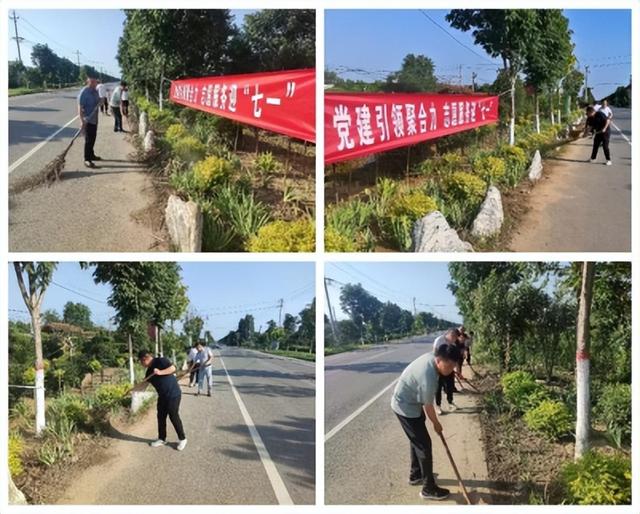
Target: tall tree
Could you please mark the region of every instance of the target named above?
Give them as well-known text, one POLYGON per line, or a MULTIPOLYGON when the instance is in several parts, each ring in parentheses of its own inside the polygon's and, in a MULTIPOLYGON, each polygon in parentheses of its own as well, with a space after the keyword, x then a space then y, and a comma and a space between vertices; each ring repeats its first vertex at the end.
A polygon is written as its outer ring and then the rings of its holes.
POLYGON ((94 326, 91 320, 91 311, 89 307, 81 303, 68 302, 64 305, 63 312, 63 322, 86 329, 90 329, 94 326))
POLYGON ((423 55, 407 54, 403 60, 401 69, 391 74, 387 77, 386 89, 389 91, 404 92, 425 92, 434 91, 437 85, 437 81, 435 76, 433 60, 423 55))
POLYGON ((539 20, 540 10, 530 9, 454 9, 445 17, 452 27, 466 32, 471 30, 476 44, 480 45, 491 57, 500 58, 503 63, 503 68, 510 81, 511 108, 509 130, 509 145, 515 145, 515 88, 518 75, 524 70, 527 60, 527 56, 532 52, 537 52, 542 44, 541 31, 539 20))
POLYGON ((359 284, 346 284, 341 288, 340 297, 340 303, 342 308, 350 317, 354 324, 361 329, 361 339, 363 335, 364 324, 373 322, 377 317, 378 313, 383 304, 374 296, 369 293, 359 284))
POLYGON ((248 14, 244 18, 243 36, 253 56, 253 62, 259 67, 258 71, 271 71, 300 68, 315 67, 315 10, 309 9, 267 9, 248 14))
POLYGON ((200 339, 200 335, 204 326, 204 321, 201 317, 196 314, 191 312, 187 314, 183 323, 183 330, 185 334, 189 337, 191 344, 195 343, 200 339))
POLYGON ((594 262, 584 262, 582 268, 582 277, 577 324, 576 367, 576 402, 577 406, 576 421, 576 442, 574 456, 577 460, 589 450, 590 413, 590 318, 595 267, 594 262))
POLYGON ((44 371, 45 367, 42 346, 42 340, 40 314, 41 308, 45 293, 52 280, 57 264, 53 262, 14 262, 14 268, 20 291, 31 318, 36 358, 35 366, 36 418, 35 429, 36 435, 40 436, 46 425, 45 407, 44 371))
POLYGON ((300 321, 297 334, 298 341, 303 342, 307 342, 310 354, 315 352, 315 326, 316 306, 315 297, 312 302, 301 311, 298 316, 300 321))

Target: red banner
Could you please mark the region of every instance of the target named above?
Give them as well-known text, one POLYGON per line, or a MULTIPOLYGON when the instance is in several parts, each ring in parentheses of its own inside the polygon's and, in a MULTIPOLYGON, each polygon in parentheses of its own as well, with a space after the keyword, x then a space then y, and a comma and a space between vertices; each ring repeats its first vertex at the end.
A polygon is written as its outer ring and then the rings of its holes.
POLYGON ((497 96, 466 94, 429 94, 419 93, 399 94, 377 93, 370 94, 354 93, 325 93, 324 117, 325 145, 325 165, 390 150, 497 122, 499 101, 497 96))
POLYGON ((173 102, 267 130, 315 143, 315 69, 310 69, 297 70, 176 80, 171 83, 170 98, 173 102))

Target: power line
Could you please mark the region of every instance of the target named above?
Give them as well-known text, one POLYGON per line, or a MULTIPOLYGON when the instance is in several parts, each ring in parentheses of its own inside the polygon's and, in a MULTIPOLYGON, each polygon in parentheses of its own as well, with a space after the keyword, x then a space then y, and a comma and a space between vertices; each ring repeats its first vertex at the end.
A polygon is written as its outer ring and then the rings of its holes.
POLYGON ((489 62, 494 65, 496 64, 492 62, 487 58, 478 53, 470 47, 460 41, 452 34, 447 30, 439 24, 430 16, 423 10, 418 11, 429 20, 437 27, 455 41, 461 46, 471 52, 478 57, 479 57, 485 61, 489 62))
POLYGON ((108 302, 91 297, 75 290, 58 283, 54 281, 51 281, 51 284, 61 288, 75 294, 79 296, 95 302, 108 305, 108 302))

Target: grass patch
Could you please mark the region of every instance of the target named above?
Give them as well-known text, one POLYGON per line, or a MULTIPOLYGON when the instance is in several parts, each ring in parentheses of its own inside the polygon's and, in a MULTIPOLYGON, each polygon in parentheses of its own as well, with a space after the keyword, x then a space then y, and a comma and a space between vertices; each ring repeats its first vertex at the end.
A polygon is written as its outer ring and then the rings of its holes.
POLYGON ((8 91, 8 96, 10 97, 24 95, 39 93, 47 91, 43 87, 37 88, 32 88, 20 87, 18 88, 10 88, 8 91))
POLYGON ((349 344, 347 345, 333 346, 329 347, 325 347, 325 356, 338 354, 350 351, 361 350, 371 348, 377 345, 369 344, 349 344))
POLYGON ((282 356, 285 357, 298 359, 313 362, 315 362, 315 353, 303 352, 299 351, 277 350, 265 350, 265 353, 282 356))

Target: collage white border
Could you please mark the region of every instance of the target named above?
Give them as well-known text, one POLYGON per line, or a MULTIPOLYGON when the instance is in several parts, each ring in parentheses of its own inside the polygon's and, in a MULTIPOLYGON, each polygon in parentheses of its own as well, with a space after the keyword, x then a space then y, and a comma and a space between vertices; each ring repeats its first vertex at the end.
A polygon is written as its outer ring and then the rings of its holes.
MULTIPOLYGON (((428 262, 435 261, 522 261, 605 260, 632 261, 634 269, 640 261, 639 238, 632 235, 632 253, 558 253, 380 254, 324 254, 322 235, 324 207, 323 203, 324 169, 321 160, 316 158, 316 179, 317 249, 315 253, 297 254, 227 254, 79 253, 8 253, 7 210, 2 208, 4 224, 0 229, 3 234, 0 239, 0 327, 1 338, 0 375, 0 463, 7 461, 7 380, 8 374, 6 337, 8 325, 8 262, 21 259, 69 261, 96 260, 141 260, 210 262, 231 261, 311 261, 316 263, 317 340, 316 387, 316 506, 271 506, 219 505, 205 506, 179 505, 155 506, 8 506, 7 469, 0 465, 0 512, 10 514, 35 513, 94 514, 140 513, 205 514, 215 509, 234 514, 256 513, 261 514, 293 513, 402 514, 424 513, 426 509, 434 509, 443 514, 466 512, 485 513, 523 511, 538 513, 560 512, 567 513, 607 513, 612 506, 518 506, 370 505, 344 506, 324 505, 324 377, 322 371, 324 367, 324 299, 323 278, 325 261, 342 261, 428 262)), ((0 0, 0 34, 8 34, 8 12, 12 9, 53 9, 178 8, 230 8, 234 9, 311 8, 317 11, 316 35, 317 103, 317 156, 323 155, 323 114, 324 26, 324 9, 437 9, 463 8, 467 7, 502 8, 632 9, 632 76, 640 77, 640 63, 636 54, 640 47, 640 0, 611 0, 605 3, 597 0, 533 1, 459 0, 292 0, 286 1, 260 0, 145 0, 121 1, 110 4, 90 5, 80 0, 0 0)), ((636 379, 633 383, 633 446, 632 450, 633 492, 633 506, 614 507, 615 513, 640 513, 640 465, 639 420, 640 382, 636 379)), ((7 66, 0 66, 0 112, 8 113, 7 86, 7 66)), ((632 191, 632 226, 635 233, 639 224, 639 193, 636 186, 632 191)), ((6 117, 0 128, 0 147, 6 163, 8 155, 8 126, 6 117)), ((8 173, 0 173, 0 188, 3 205, 8 206, 8 173)), ((639 302, 633 301, 633 341, 637 338, 640 319, 639 302)), ((632 145, 632 177, 640 162, 639 144, 632 145)), ((7 36, 0 45, 0 58, 7 63, 7 36)), ((640 134, 640 118, 635 114, 632 121, 632 134, 640 134)), ((640 355, 634 350, 632 357, 634 376, 640 365, 640 355)), ((640 94, 637 87, 632 90, 632 105, 639 106, 640 94)), ((638 271, 632 275, 633 292, 638 291, 638 271)))

